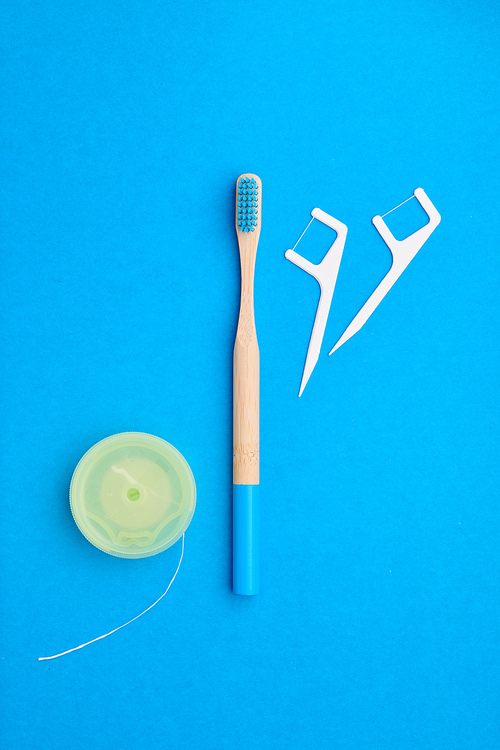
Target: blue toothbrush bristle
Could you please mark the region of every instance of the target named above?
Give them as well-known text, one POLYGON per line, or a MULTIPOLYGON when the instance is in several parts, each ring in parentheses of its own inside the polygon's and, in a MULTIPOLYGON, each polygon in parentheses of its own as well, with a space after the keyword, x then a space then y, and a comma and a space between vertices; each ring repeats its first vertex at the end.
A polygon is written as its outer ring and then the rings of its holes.
POLYGON ((258 185, 254 178, 243 177, 238 180, 237 197, 237 223, 239 231, 248 232, 255 231, 258 221, 258 185))

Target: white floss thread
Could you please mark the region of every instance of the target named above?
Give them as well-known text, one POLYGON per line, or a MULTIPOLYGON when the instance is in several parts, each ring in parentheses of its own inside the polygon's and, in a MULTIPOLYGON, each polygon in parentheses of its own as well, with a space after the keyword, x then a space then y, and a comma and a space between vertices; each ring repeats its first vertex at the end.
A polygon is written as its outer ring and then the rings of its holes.
POLYGON ((177 568, 166 590, 157 600, 141 613, 122 625, 107 633, 76 647, 52 656, 44 657, 39 657, 37 661, 42 661, 55 659, 83 648, 95 642, 103 639, 109 636, 130 624, 141 617, 154 607, 167 594, 179 571, 183 559, 185 539, 185 533, 182 536, 182 545, 181 554, 177 568))
POLYGON ((383 218, 394 211, 398 208, 403 205, 407 202, 411 200, 415 197, 413 194, 412 196, 399 204, 395 207, 381 216, 381 218, 383 218))
POLYGON ((293 247, 292 250, 296 250, 295 249, 304 235, 314 219, 314 217, 312 217, 310 221, 308 223, 306 227, 293 247))

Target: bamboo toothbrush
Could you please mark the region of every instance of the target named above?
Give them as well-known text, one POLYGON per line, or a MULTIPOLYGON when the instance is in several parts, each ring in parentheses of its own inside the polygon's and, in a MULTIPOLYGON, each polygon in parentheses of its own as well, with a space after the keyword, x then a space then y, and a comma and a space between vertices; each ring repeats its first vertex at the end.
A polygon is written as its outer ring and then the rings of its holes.
POLYGON ((259 504, 258 500, 259 478, 259 354, 254 315, 254 270, 261 225, 261 181, 255 174, 243 174, 238 178, 236 186, 236 230, 239 246, 241 269, 241 299, 233 362, 233 593, 243 595, 253 595, 259 593, 259 504))

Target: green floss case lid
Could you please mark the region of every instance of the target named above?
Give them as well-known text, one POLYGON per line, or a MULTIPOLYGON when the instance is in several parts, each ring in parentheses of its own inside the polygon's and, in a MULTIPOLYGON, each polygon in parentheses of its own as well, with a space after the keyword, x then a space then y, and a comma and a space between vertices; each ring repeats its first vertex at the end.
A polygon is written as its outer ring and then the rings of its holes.
POLYGON ((129 432, 111 436, 94 445, 82 458, 75 469, 70 486, 70 504, 74 519, 82 534, 99 549, 112 555, 129 558, 147 557, 161 552, 175 543, 187 529, 194 512, 196 501, 196 488, 193 475, 187 462, 177 449, 162 439, 145 433, 129 432))

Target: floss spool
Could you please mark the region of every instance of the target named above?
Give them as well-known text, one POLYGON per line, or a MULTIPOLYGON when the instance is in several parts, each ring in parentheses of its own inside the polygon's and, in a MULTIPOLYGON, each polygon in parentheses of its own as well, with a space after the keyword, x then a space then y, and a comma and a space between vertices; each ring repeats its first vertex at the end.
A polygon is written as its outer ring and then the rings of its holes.
POLYGON ((75 469, 70 486, 70 506, 75 521, 82 534, 97 548, 114 556, 133 559, 156 555, 171 546, 182 537, 182 552, 177 569, 166 591, 146 610, 118 628, 82 645, 51 657, 41 657, 38 661, 51 659, 81 648, 108 636, 142 616, 165 596, 178 573, 184 552, 184 534, 194 513, 196 501, 196 485, 190 467, 180 452, 163 439, 145 433, 130 432, 116 434, 97 443, 82 458, 75 469))
POLYGON ((90 542, 103 551, 119 557, 140 558, 160 553, 175 543, 188 527, 195 509, 196 491, 194 478, 187 462, 177 450, 163 439, 144 433, 133 432, 114 435, 97 443, 81 459, 74 472, 70 487, 70 504, 74 519, 79 529, 90 542))

